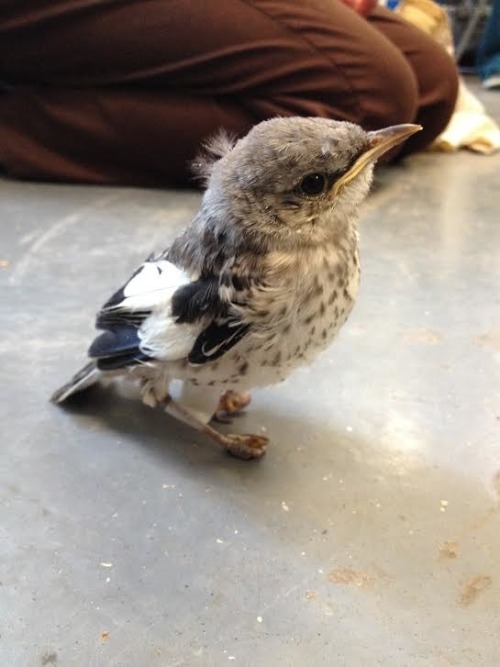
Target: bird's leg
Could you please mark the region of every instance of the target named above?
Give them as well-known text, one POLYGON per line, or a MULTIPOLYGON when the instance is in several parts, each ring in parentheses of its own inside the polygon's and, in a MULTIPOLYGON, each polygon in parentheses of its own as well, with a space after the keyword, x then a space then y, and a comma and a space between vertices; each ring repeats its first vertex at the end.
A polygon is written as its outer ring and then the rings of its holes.
POLYGON ((194 428, 209 437, 235 457, 243 459, 254 459, 262 457, 265 453, 268 442, 268 438, 260 435, 246 434, 222 434, 198 418, 190 411, 169 396, 162 401, 166 412, 194 428))
POLYGON ((213 418, 215 422, 226 423, 232 423, 231 416, 241 413, 251 402, 251 396, 249 392, 238 392, 234 390, 228 390, 221 395, 218 406, 213 418))

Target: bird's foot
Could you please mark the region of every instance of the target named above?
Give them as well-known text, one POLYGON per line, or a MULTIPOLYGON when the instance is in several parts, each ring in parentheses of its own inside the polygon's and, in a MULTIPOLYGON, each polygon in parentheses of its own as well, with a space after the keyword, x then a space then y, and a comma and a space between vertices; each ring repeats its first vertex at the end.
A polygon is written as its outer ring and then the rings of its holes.
POLYGON ((251 396, 249 392, 238 392, 234 390, 228 390, 221 395, 217 409, 214 415, 214 421, 221 423, 232 423, 231 416, 241 413, 251 402, 251 396))
POLYGON ((257 459, 261 458, 266 452, 267 446, 269 442, 269 437, 251 434, 229 434, 223 436, 224 440, 223 445, 227 452, 236 457, 244 460, 257 459))
MULTIPOLYGON (((211 438, 215 442, 230 454, 238 458, 246 460, 259 459, 265 454, 269 439, 265 436, 249 434, 227 434, 221 433, 209 425, 201 421, 188 409, 178 403, 169 396, 164 402, 166 412, 188 424, 200 432, 211 438)), ((247 396, 247 404, 248 404, 250 396, 247 396)))

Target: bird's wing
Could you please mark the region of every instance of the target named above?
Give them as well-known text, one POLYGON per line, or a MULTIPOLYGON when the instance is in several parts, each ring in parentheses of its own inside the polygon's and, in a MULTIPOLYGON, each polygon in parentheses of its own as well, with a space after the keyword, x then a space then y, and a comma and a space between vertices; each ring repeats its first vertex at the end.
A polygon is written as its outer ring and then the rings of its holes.
POLYGON ((96 326, 103 331, 94 341, 89 350, 89 357, 96 359, 99 370, 112 370, 152 360, 171 361, 186 359, 193 364, 204 364, 220 357, 242 339, 250 327, 231 307, 231 296, 242 292, 226 287, 221 291, 221 276, 202 276, 193 280, 189 275, 165 259, 152 260, 141 265, 126 284, 105 303, 97 317, 96 326))
POLYGON ((188 356, 188 360, 191 364, 198 365, 217 360, 235 345, 247 334, 250 329, 251 325, 243 322, 237 319, 229 319, 214 321, 200 333, 196 340, 194 345, 188 356))
MULTIPOLYGON (((222 356, 245 336, 250 327, 232 307, 237 298, 237 294, 232 285, 228 287, 227 273, 223 272, 219 277, 202 278, 178 289, 173 298, 172 311, 179 324, 195 324, 202 316, 204 324, 187 356, 188 362, 196 366, 217 360, 222 356), (225 282, 226 286, 220 287, 225 282)), ((241 306, 241 294, 237 304, 241 306)))
POLYGON ((149 259, 141 265, 127 282, 106 302, 97 315, 96 327, 103 331, 93 342, 89 350, 89 356, 97 360, 98 367, 102 370, 112 370, 157 358, 146 346, 142 329, 152 320, 157 321, 161 314, 164 344, 161 350, 161 358, 167 361, 184 358, 189 352, 199 332, 197 327, 178 327, 171 313, 172 298, 178 288, 191 283, 188 275, 169 261, 149 259))

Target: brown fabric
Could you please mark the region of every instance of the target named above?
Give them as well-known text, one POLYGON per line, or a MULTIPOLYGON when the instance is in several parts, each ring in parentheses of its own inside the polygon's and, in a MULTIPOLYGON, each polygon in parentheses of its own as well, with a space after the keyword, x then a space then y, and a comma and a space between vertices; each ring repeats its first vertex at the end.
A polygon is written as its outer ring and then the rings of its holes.
POLYGON ((275 115, 316 115, 358 122, 369 130, 396 123, 421 122, 425 130, 407 142, 406 151, 421 149, 445 128, 454 107, 457 85, 457 70, 448 55, 425 34, 382 8, 374 10, 366 20, 338 0, 121 0, 2 0, 0 7, 0 80, 6 84, 0 95, 0 162, 7 174, 18 177, 100 183, 172 186, 189 184, 188 164, 205 138, 221 127, 241 136, 254 124, 275 115))

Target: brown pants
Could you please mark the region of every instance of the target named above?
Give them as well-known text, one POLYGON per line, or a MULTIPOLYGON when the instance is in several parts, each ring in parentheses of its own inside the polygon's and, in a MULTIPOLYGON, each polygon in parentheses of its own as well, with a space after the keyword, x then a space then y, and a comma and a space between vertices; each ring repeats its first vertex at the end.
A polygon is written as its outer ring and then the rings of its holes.
POLYGON ((275 115, 316 115, 358 122, 368 130, 407 121, 421 123, 425 130, 411 138, 404 150, 408 152, 424 148, 446 126, 456 101, 457 69, 444 51, 423 33, 384 9, 377 9, 366 19, 336 0, 0 0, 0 165, 9 176, 94 183, 175 186, 189 183, 188 164, 205 138, 221 127, 241 136, 255 123, 275 115))

